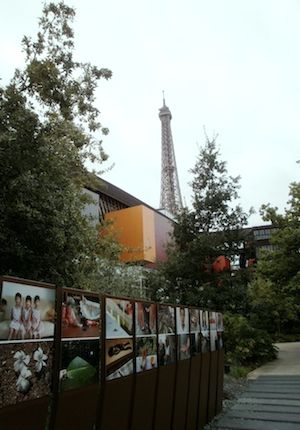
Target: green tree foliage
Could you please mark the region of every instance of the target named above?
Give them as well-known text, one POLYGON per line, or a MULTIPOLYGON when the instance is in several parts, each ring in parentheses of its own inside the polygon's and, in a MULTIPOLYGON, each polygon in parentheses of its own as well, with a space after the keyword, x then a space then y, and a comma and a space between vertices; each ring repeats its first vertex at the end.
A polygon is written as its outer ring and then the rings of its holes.
POLYGON ((111 250, 110 243, 100 238, 98 231, 92 228, 88 219, 82 216, 82 209, 86 199, 81 188, 89 179, 84 163, 87 157, 101 162, 106 158, 99 133, 105 134, 109 131, 98 122, 99 112, 94 103, 98 79, 111 77, 111 71, 73 60, 74 37, 71 25, 75 11, 61 2, 57 4, 51 3, 45 5, 43 11, 36 40, 24 36, 23 47, 26 56, 24 70, 17 70, 10 84, 0 89, 0 273, 11 274, 24 277, 54 282, 61 285, 88 287, 91 280, 91 274, 101 255, 118 253, 116 249, 111 250))
POLYGON ((271 337, 266 331, 252 327, 244 316, 227 313, 224 318, 225 332, 226 357, 228 364, 247 366, 259 365, 265 362, 275 359, 277 351, 275 347, 273 346, 271 337))
MULTIPOLYGON (((211 269, 216 258, 222 255, 231 258, 240 253, 240 247, 244 240, 250 241, 243 228, 247 222, 248 215, 234 202, 238 197, 239 177, 234 178, 228 175, 225 162, 221 161, 215 138, 210 141, 206 135, 206 145, 201 149, 194 168, 190 171, 195 175, 192 182, 193 196, 193 209, 189 210, 185 208, 178 217, 174 230, 173 241, 168 249, 168 261, 162 265, 159 271, 150 275, 148 281, 152 288, 153 298, 166 301, 195 305, 205 308, 216 309, 225 312, 225 332, 226 358, 227 362, 236 366, 253 366, 272 359, 276 357, 276 351, 272 344, 272 340, 267 332, 256 327, 253 316, 249 318, 251 314, 251 298, 253 310, 255 293, 254 289, 249 294, 249 284, 253 277, 253 270, 249 268, 243 268, 239 270, 226 270, 217 273, 211 269), (249 321, 253 319, 254 327, 249 321)), ((262 316, 257 314, 257 319, 262 316)))
POLYGON ((265 251, 260 257, 257 269, 257 274, 256 278, 251 285, 250 291, 252 299, 252 310, 254 314, 253 319, 257 326, 265 326, 271 333, 275 333, 278 336, 281 332, 288 333, 300 331, 299 319, 300 313, 300 198, 300 183, 292 183, 290 187, 290 199, 288 203, 288 207, 283 215, 278 213, 277 208, 273 208, 269 205, 262 206, 262 214, 265 220, 271 222, 276 229, 271 237, 271 243, 274 249, 269 251, 265 251))
POLYGON ((168 249, 168 260, 161 269, 166 281, 162 290, 151 278, 155 294, 164 296, 171 300, 223 309, 242 308, 245 304, 243 299, 247 275, 232 277, 230 271, 215 273, 211 267, 218 256, 223 255, 230 258, 239 253, 239 249, 244 238, 242 228, 247 222, 248 214, 244 212, 240 206, 234 203, 238 197, 239 177, 229 177, 225 161, 220 161, 220 155, 216 142, 216 136, 210 140, 206 134, 206 145, 201 149, 195 165, 191 172, 193 176, 192 186, 193 194, 193 209, 189 211, 186 207, 178 216, 174 229, 173 240, 168 249))

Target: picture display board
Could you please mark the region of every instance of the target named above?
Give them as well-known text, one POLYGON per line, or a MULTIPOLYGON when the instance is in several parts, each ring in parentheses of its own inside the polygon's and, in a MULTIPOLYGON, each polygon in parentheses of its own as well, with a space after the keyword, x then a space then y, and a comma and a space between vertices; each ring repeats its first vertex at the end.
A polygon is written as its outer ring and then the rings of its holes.
POLYGON ((63 294, 61 322, 61 339, 62 343, 61 348, 61 358, 59 378, 60 380, 60 390, 65 391, 82 388, 93 384, 97 384, 99 380, 99 367, 100 355, 99 344, 101 323, 100 306, 100 300, 98 295, 78 290, 77 291, 64 289, 63 294))
POLYGON ((134 331, 133 322, 134 304, 132 301, 115 298, 109 298, 108 296, 105 300, 105 322, 106 328, 105 351, 105 358, 106 380, 111 380, 133 374, 134 370, 134 346, 133 339, 134 331))
POLYGON ((0 373, 0 409, 27 401, 42 398, 51 394, 52 386, 52 376, 54 344, 56 291, 54 286, 47 284, 36 284, 32 282, 23 280, 7 280, 3 277, 0 288, 0 373))
POLYGON ((177 352, 178 360, 184 360, 190 358, 190 337, 189 333, 190 333, 189 327, 190 323, 189 318, 189 308, 180 306, 176 307, 176 316, 177 338, 177 352))
POLYGON ((222 407, 223 370, 224 364, 223 333, 223 314, 191 307, 176 306, 102 295, 81 290, 57 288, 53 285, 4 276, 0 281, 0 422, 6 428, 26 429, 44 428, 48 419, 51 430, 67 427, 94 429, 99 417, 100 428, 139 428, 142 418, 146 420, 149 429, 172 428, 195 428, 213 417, 222 407), (54 399, 51 418, 48 416, 50 394, 54 399))
POLYGON ((200 310, 200 319, 201 339, 201 344, 202 342, 201 351, 202 353, 206 353, 210 351, 210 338, 209 319, 209 315, 208 311, 202 310, 200 310))
POLYGON ((141 372, 157 368, 157 309, 156 304, 147 302, 135 302, 135 317, 136 321, 135 325, 136 331, 135 330, 136 340, 136 372, 141 372))
POLYGON ((158 356, 159 366, 165 366, 176 362, 176 346, 175 313, 175 308, 172 306, 158 304, 158 346, 159 344, 158 356))

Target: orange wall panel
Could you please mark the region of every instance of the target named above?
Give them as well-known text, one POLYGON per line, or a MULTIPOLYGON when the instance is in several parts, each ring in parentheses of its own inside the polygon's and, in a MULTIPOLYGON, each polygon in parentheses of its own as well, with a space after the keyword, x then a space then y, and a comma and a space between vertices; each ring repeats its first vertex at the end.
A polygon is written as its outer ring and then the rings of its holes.
POLYGON ((146 207, 143 207, 143 233, 144 255, 144 260, 148 262, 154 263, 156 260, 156 253, 155 230, 155 224, 154 211, 153 211, 146 207))
POLYGON ((124 251, 121 256, 121 261, 132 262, 147 262, 154 263, 156 258, 155 245, 154 213, 152 210, 141 205, 107 213, 105 219, 112 222, 110 227, 115 235, 120 244, 124 245, 124 251))

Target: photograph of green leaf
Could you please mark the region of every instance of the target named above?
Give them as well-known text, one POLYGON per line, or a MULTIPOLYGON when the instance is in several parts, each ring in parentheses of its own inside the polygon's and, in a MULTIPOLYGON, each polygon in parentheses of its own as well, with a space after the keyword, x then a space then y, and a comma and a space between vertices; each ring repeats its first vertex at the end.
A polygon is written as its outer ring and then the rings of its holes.
POLYGON ((61 391, 64 391, 81 388, 98 382, 99 376, 99 340, 73 340, 71 341, 64 341, 62 344, 62 354, 60 376, 61 391))

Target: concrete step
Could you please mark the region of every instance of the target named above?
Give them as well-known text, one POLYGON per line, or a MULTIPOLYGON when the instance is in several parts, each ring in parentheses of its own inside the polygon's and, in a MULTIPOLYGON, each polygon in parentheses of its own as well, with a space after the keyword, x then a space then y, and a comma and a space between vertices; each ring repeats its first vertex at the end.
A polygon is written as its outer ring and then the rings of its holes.
POLYGON ((284 393, 264 392, 248 391, 244 393, 243 393, 241 397, 241 398, 245 398, 252 399, 250 398, 263 399, 281 399, 286 400, 284 399, 296 400, 300 400, 300 393, 284 393))
POLYGON ((251 382, 251 386, 254 385, 279 385, 277 386, 286 385, 299 386, 300 388, 300 380, 295 381, 293 380, 290 381, 286 380, 277 380, 271 379, 273 380, 267 380, 269 379, 264 380, 258 379, 260 380, 252 381, 251 382))
POLYGON ((299 393, 300 395, 300 386, 288 385, 276 385, 278 384, 270 385, 263 384, 257 385, 251 384, 248 389, 247 392, 260 392, 287 393, 299 393))
POLYGON ((300 400, 282 399, 266 399, 246 398, 242 398, 238 399, 237 404, 249 404, 249 405, 253 404, 274 405, 278 406, 282 405, 293 406, 300 406, 300 400))
POLYGON ((270 422, 262 420, 248 420, 235 418, 231 418, 226 416, 216 423, 214 427, 215 429, 232 430, 299 430, 299 423, 291 423, 273 422, 275 421, 270 422))
POLYGON ((232 406, 231 411, 248 411, 267 412, 271 412, 275 414, 278 413, 295 413, 300 415, 300 405, 296 406, 292 405, 282 405, 281 403, 277 404, 265 404, 257 403, 259 404, 253 403, 254 404, 244 403, 237 403, 232 406))
POLYGON ((245 411, 229 410, 227 416, 233 418, 238 418, 252 420, 261 420, 271 422, 294 423, 298 423, 300 429, 300 414, 288 413, 279 413, 258 411, 244 410, 245 411))
POLYGON ((298 377, 293 376, 289 377, 283 376, 277 377, 279 376, 259 376, 259 377, 254 379, 250 379, 250 382, 254 382, 252 383, 259 382, 276 382, 281 383, 279 382, 294 383, 292 382, 300 384, 300 378, 298 377))

